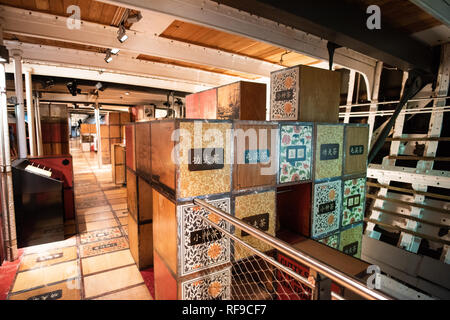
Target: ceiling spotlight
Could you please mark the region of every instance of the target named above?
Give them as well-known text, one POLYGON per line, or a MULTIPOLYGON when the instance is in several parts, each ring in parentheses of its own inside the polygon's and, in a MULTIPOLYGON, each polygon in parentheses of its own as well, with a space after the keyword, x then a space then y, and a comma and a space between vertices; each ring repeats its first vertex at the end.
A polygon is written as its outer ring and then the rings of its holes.
POLYGON ((9 61, 9 52, 5 45, 0 45, 0 63, 8 63, 9 61))
POLYGON ((128 96, 129 95, 131 94, 128 92, 123 93, 128 96))
POLYGON ((77 88, 77 84, 76 80, 75 80, 68 82, 66 85, 69 91, 72 95, 72 96, 76 96, 76 95, 81 93, 81 89, 79 89, 77 88))
POLYGON ((128 18, 126 20, 127 23, 135 23, 141 20, 142 18, 142 14, 139 12, 137 12, 137 13, 130 16, 128 16, 128 18))
POLYGON ((119 27, 117 38, 121 43, 125 42, 128 38, 128 36, 126 34, 126 30, 123 24, 122 23, 119 27))
POLYGON ((119 53, 120 49, 114 48, 112 49, 110 49, 111 54, 116 55, 119 53))
POLYGON ((102 91, 106 90, 105 89, 105 86, 100 82, 98 82, 95 86, 96 89, 102 91))
POLYGON ((106 63, 108 63, 112 61, 112 55, 110 50, 109 49, 106 53, 105 59, 104 59, 106 63))

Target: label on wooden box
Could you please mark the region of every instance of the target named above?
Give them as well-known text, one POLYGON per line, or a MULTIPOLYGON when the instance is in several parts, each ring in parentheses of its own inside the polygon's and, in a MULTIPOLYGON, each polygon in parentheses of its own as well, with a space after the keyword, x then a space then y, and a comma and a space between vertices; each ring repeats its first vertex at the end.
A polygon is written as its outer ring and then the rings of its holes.
POLYGON ((213 273, 187 281, 181 282, 182 300, 229 300, 231 297, 231 266, 222 270, 213 273))
POLYGON ((356 223, 363 220, 364 216, 365 194, 365 186, 366 178, 357 178, 357 179, 344 180, 343 191, 343 203, 342 226, 344 227, 351 224, 356 223))
POLYGON ((246 164, 267 163, 270 161, 270 150, 266 149, 264 150, 245 150, 244 155, 244 160, 246 164))
POLYGON ((348 229, 341 231, 340 235, 339 246, 339 250, 347 254, 356 258, 361 258, 361 248, 363 233, 363 225, 361 222, 359 225, 353 226, 348 229))
POLYGON ((294 121, 298 119, 298 107, 299 85, 299 68, 292 68, 284 70, 271 74, 271 120, 292 120, 294 121))
POLYGON ((331 160, 338 159, 339 157, 339 144, 322 144, 320 147, 320 160, 331 160))
MULTIPOLYGON (((281 300, 310 300, 312 296, 312 289, 302 284, 289 275, 277 269, 276 273, 277 287, 277 292, 281 300)), ((277 254, 277 261, 283 265, 291 269, 297 273, 301 276, 305 278, 309 278, 309 268, 303 265, 298 263, 287 257, 281 254, 277 254)))
MULTIPOLYGON (((220 232, 209 224, 203 221, 199 216, 207 217, 210 220, 218 225, 222 228, 229 231, 230 227, 228 223, 221 219, 216 215, 198 206, 191 204, 177 206, 178 227, 179 225, 178 238, 180 269, 180 275, 183 276, 225 263, 230 261, 230 243, 229 238, 225 236, 220 232)), ((228 213, 230 212, 230 197, 216 200, 206 200, 212 205, 228 213)))
POLYGON ((279 182, 284 183, 309 180, 311 179, 311 155, 312 139, 312 126, 304 125, 282 125, 280 129, 280 167, 279 182))
POLYGON ((341 192, 342 184, 341 180, 315 184, 314 189, 314 203, 312 219, 312 226, 311 235, 313 238, 317 238, 325 234, 335 231, 339 228, 340 224, 341 200, 341 192))
MULTIPOLYGON (((260 214, 243 218, 242 220, 246 223, 251 225, 256 228, 263 231, 268 231, 269 227, 269 214, 267 213, 263 213, 265 214, 260 214)), ((244 231, 241 231, 241 235, 242 237, 250 235, 244 231)))
POLYGON ((354 145, 349 147, 349 153, 351 156, 354 155, 360 155, 364 154, 364 146, 362 145, 354 145))
POLYGON ((190 162, 188 165, 188 171, 196 171, 213 170, 222 169, 224 166, 224 148, 202 148, 200 149, 189 149, 189 156, 190 162))

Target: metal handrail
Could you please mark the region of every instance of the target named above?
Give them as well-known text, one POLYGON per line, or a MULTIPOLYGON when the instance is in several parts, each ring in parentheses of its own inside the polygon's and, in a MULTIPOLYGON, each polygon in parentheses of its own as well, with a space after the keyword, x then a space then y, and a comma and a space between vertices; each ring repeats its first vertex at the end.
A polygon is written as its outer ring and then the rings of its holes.
MULTIPOLYGON (((224 229, 204 216, 197 216, 207 223, 211 225, 219 231, 235 241, 268 263, 272 265, 286 273, 293 278, 312 289, 314 289, 315 285, 309 282, 308 279, 295 272, 291 269, 274 260, 274 259, 259 251, 224 229)), ((338 296, 336 298, 344 299, 342 297, 338 296)))
POLYGON ((353 278, 314 258, 294 248, 285 242, 278 239, 249 225, 242 221, 215 207, 203 200, 197 199, 193 199, 194 204, 199 205, 205 209, 220 216, 224 220, 262 241, 269 244, 276 249, 290 257, 311 268, 335 282, 363 297, 372 300, 392 300, 393 298, 369 288, 353 278))

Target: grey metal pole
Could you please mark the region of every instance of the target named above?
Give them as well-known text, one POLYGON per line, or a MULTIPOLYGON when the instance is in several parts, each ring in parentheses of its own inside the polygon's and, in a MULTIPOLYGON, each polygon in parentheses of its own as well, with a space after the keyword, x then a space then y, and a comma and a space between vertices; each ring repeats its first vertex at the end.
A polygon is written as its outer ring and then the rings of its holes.
POLYGON ((14 62, 15 71, 14 75, 15 81, 15 91, 17 99, 16 113, 17 131, 18 153, 19 158, 23 159, 27 157, 26 133, 25 124, 25 117, 23 93, 22 67, 22 51, 17 49, 12 49, 10 52, 13 58, 14 62))

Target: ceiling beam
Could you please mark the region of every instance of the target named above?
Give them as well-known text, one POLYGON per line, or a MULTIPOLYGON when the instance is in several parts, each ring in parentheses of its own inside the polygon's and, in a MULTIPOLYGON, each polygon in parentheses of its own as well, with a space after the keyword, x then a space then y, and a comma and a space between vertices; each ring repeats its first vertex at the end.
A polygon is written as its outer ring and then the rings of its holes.
POLYGON ((68 30, 67 25, 67 18, 53 15, 5 6, 0 6, 0 15, 3 19, 3 31, 14 34, 68 42, 104 48, 117 48, 124 52, 130 53, 134 56, 141 54, 159 57, 228 70, 263 77, 269 77, 270 72, 281 69, 279 65, 239 55, 173 40, 162 38, 152 33, 140 32, 136 30, 128 30, 129 39, 121 44, 117 39, 117 28, 84 21, 79 29, 68 30))
MULTIPOLYGON (((32 63, 25 61, 23 65, 23 70, 30 70, 33 74, 45 76, 67 77, 69 76, 75 79, 83 79, 95 81, 117 83, 122 84, 124 83, 132 85, 163 89, 168 90, 187 92, 189 93, 196 92, 208 89, 209 87, 188 83, 185 83, 178 81, 131 75, 127 74, 121 74, 105 70, 99 70, 92 68, 83 68, 79 66, 74 66, 58 64, 42 63, 36 62, 32 63)), ((12 63, 6 65, 6 72, 11 73, 15 71, 12 63)))
MULTIPOLYGON (((195 92, 203 89, 222 85, 240 80, 240 78, 205 71, 159 63, 129 58, 120 55, 114 56, 112 61, 109 64, 104 61, 105 54, 86 51, 23 43, 15 41, 4 41, 4 45, 9 49, 15 48, 20 49, 23 53, 22 57, 24 62, 45 64, 75 68, 94 70, 101 74, 106 73, 126 75, 142 78, 143 82, 148 82, 149 79, 153 79, 154 88, 158 88, 174 90, 178 87, 184 88, 184 92, 195 92)), ((66 77, 69 75, 75 77, 71 74, 60 71, 53 75, 66 77)), ((98 81, 99 77, 90 80, 98 81)))
POLYGON ((447 26, 450 26, 450 6, 448 0, 410 0, 410 1, 443 23, 447 26))
MULTIPOLYGON (((99 0, 99 1, 143 11, 143 16, 150 11, 154 11, 174 16, 180 19, 221 30, 260 41, 325 61, 329 60, 327 41, 298 29, 286 26, 283 22, 276 22, 259 16, 208 0, 99 0)), ((376 60, 360 53, 346 48, 341 48, 336 50, 334 57, 335 64, 362 73, 370 89, 373 82, 376 60)), ((249 0, 241 1, 245 5, 249 0)))
MULTIPOLYGON (((433 53, 430 47, 407 35, 394 30, 382 19, 381 29, 369 29, 366 22, 372 14, 368 14, 357 6, 343 1, 329 0, 300 1, 293 3, 287 0, 249 0, 245 1, 235 0, 216 0, 214 1, 281 23, 288 25, 340 45, 370 56, 390 65, 397 67, 405 71, 416 68, 431 72, 433 68, 433 53)), ((383 16, 383 12, 380 12, 380 20, 383 16)))

